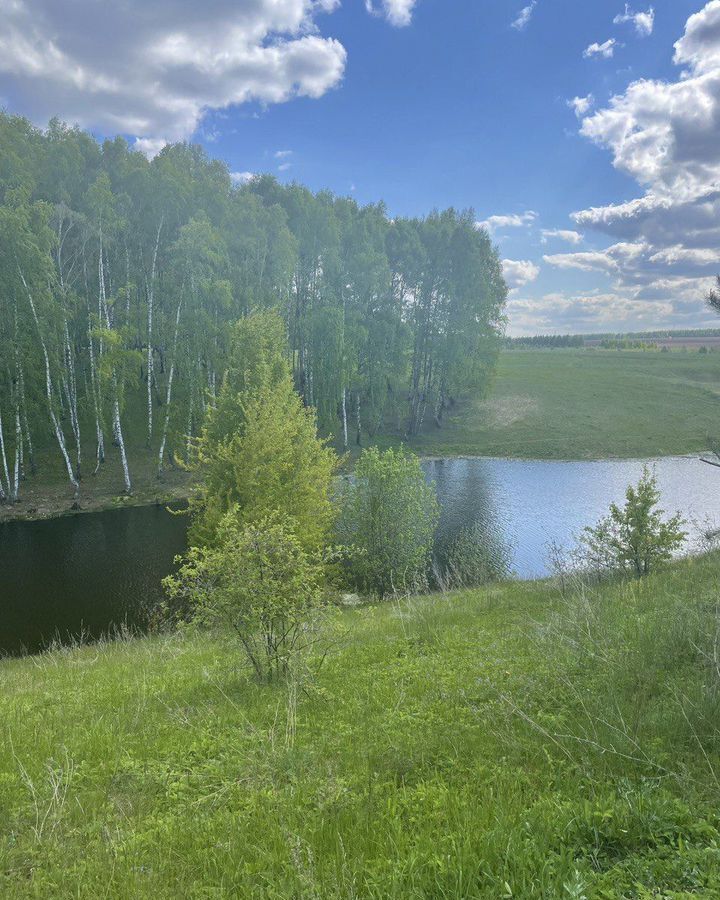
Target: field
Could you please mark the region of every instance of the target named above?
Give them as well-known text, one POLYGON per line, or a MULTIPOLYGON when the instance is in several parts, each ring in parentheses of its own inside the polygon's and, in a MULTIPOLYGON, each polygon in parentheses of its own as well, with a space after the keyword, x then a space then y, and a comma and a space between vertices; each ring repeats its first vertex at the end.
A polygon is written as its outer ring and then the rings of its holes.
POLYGON ((647 352, 583 350, 515 350, 502 353, 495 381, 487 400, 461 403, 442 430, 432 427, 412 443, 413 449, 427 455, 481 455, 554 459, 579 459, 613 457, 645 457, 691 453, 706 450, 711 439, 720 435, 720 353, 647 352))
POLYGON ((548 582, 504 584, 487 589, 342 611, 323 668, 315 658, 288 683, 264 687, 250 680, 229 640, 190 633, 118 641, 0 662, 0 896, 7 898, 424 898, 680 898, 720 896, 720 737, 720 677, 716 667, 718 554, 680 563, 647 581, 612 584, 575 596, 548 582))
MULTIPOLYGON (((432 424, 409 445, 422 456, 481 455, 548 459, 580 459, 610 457, 646 457, 704 451, 714 436, 720 437, 720 354, 579 350, 515 350, 502 353, 496 377, 487 399, 461 401, 440 430, 432 424)), ((87 460, 79 503, 83 509, 96 509, 130 502, 149 503, 185 496, 191 487, 188 473, 167 468, 163 482, 156 479, 156 456, 144 448, 144 420, 128 423, 130 464, 134 480, 134 498, 121 498, 122 478, 117 449, 108 448, 108 460, 98 477, 91 475, 93 447, 84 448, 87 460)), ((47 516, 68 510, 74 500, 55 446, 40 453, 40 474, 23 485, 20 503, 14 507, 0 506, 0 518, 47 516)), ((385 446, 403 441, 402 433, 379 436, 375 442, 385 446)))

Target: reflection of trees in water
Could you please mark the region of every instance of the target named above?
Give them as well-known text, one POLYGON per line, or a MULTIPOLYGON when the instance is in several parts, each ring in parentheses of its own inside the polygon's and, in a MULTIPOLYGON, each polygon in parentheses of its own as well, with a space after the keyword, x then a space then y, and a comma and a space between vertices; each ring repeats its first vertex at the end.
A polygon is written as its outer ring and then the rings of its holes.
POLYGON ((505 531, 499 517, 499 508, 489 467, 480 460, 440 460, 428 467, 428 474, 434 478, 441 507, 441 515, 436 535, 433 559, 433 576, 438 587, 472 586, 505 577, 511 573, 512 547, 505 537, 505 531))

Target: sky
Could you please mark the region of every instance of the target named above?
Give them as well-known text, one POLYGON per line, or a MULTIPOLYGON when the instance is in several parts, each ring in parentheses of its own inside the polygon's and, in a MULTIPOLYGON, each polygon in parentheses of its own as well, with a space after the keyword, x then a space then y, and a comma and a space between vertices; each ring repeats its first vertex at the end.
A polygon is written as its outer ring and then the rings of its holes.
POLYGON ((169 141, 192 140, 226 162, 237 183, 261 173, 354 197, 361 203, 384 201, 390 216, 425 214, 436 207, 474 208, 478 227, 488 228, 500 252, 509 286, 508 318, 510 334, 571 333, 718 326, 702 301, 720 265, 720 0, 659 0, 627 4, 622 0, 207 0, 0 0, 0 105, 43 126, 54 115, 104 138, 120 134, 150 156, 169 141))

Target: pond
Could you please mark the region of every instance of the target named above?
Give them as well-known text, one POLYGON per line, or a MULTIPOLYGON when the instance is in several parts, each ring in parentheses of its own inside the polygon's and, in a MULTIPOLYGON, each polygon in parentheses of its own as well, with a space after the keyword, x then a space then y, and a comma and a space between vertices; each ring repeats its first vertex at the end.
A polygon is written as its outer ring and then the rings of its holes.
MULTIPOLYGON (((11 653, 41 649, 53 638, 74 635, 97 636, 117 624, 142 625, 162 594, 159 581, 172 570, 173 557, 184 550, 187 519, 155 506, 83 514, 36 522, 0 523, 0 652, 11 653)), ((442 510, 437 542, 439 556, 462 528, 478 523, 500 553, 508 556, 514 576, 527 579, 548 574, 548 543, 570 547, 578 531, 604 514, 610 502, 622 500, 626 485, 638 479, 644 462, 635 460, 612 460, 577 462, 467 458, 425 461, 425 471, 436 483, 442 510)), ((679 510, 688 518, 692 541, 705 529, 720 526, 720 470, 688 456, 653 460, 666 511, 679 510)))

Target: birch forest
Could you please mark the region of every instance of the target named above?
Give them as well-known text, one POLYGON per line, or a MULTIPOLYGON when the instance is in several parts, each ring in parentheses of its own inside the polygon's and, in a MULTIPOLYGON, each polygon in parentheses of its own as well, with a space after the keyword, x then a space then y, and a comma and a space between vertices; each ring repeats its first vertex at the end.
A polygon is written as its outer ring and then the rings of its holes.
POLYGON ((171 144, 150 161, 120 138, 100 144, 86 133, 54 120, 42 131, 21 117, 0 116, 0 502, 17 501, 24 481, 52 454, 73 489, 100 470, 108 454, 119 454, 124 481, 117 489, 132 492, 134 458, 151 457, 158 476, 184 456, 222 382, 231 324, 256 308, 277 308, 286 324, 295 384, 305 403, 317 407, 320 428, 342 447, 369 442, 382 431, 409 438, 426 428, 442 427, 444 416, 460 397, 482 394, 492 374, 501 340, 506 289, 498 257, 486 231, 477 229, 472 211, 444 210, 419 218, 390 218, 382 204, 359 206, 354 200, 259 176, 237 186, 223 163, 208 158, 198 145, 171 144))

